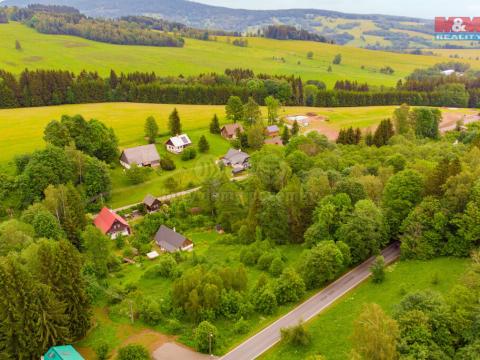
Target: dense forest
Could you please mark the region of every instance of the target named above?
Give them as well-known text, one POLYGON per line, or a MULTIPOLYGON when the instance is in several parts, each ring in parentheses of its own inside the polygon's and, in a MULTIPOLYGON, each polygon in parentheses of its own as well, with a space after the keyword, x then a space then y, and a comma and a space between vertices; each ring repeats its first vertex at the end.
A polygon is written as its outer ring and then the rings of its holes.
POLYGON ((267 38, 275 39, 280 40, 301 40, 321 42, 329 42, 327 38, 323 36, 309 32, 305 30, 301 29, 300 30, 293 26, 283 25, 270 25, 263 29, 263 36, 267 38))
POLYGON ((118 101, 152 103, 215 104, 226 104, 230 96, 239 96, 244 103, 252 96, 259 104, 264 105, 264 99, 272 95, 284 105, 300 105, 324 107, 395 105, 406 103, 416 106, 442 106, 475 108, 480 106, 480 83, 477 72, 469 70, 461 75, 446 76, 441 74, 439 69, 449 66, 466 67, 467 65, 455 64, 439 64, 435 68, 416 71, 404 81, 399 81, 397 88, 377 88, 347 80, 338 81, 332 90, 327 90, 325 84, 321 81, 310 80, 304 83, 300 77, 262 74, 256 74, 248 69, 227 69, 224 74, 213 73, 194 76, 162 77, 152 73, 117 74, 112 70, 109 77, 103 78, 96 73, 84 71, 77 75, 66 71, 48 70, 22 71, 19 77, 11 73, 0 70, 0 108, 118 101))

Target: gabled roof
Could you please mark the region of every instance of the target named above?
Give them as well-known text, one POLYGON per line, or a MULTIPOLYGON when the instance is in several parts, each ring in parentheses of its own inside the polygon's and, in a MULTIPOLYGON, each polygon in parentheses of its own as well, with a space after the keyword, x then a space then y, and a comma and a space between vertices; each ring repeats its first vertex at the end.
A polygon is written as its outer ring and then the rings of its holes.
POLYGON ((240 150, 235 149, 231 148, 223 158, 233 165, 237 164, 241 164, 243 163, 251 157, 246 153, 240 150))
POLYGON ((150 194, 149 194, 144 198, 143 203, 148 206, 152 206, 156 201, 160 201, 152 195, 150 194))
POLYGON ((267 131, 271 133, 272 132, 278 132, 280 131, 277 125, 269 125, 271 126, 267 126, 267 131))
POLYGON ((99 229, 106 235, 111 228, 115 221, 119 221, 122 225, 129 226, 127 222, 120 216, 111 210, 106 207, 104 207, 94 220, 94 225, 99 229))
POLYGON ((136 163, 140 165, 146 163, 157 162, 160 160, 160 156, 156 148, 155 144, 146 145, 130 148, 124 149, 122 153, 122 158, 124 158, 128 164, 136 163))
POLYGON ((185 242, 191 243, 187 238, 173 230, 169 228, 164 225, 161 225, 155 236, 155 242, 162 248, 170 252, 172 251, 176 251, 180 249, 187 244, 185 242))
POLYGON ((276 137, 265 139, 264 142, 265 144, 274 145, 283 145, 283 142, 280 136, 276 136, 276 137))
POLYGON ((65 345, 67 346, 59 346, 51 347, 45 355, 43 360, 84 360, 84 358, 70 345, 65 345))
POLYGON ((167 142, 167 143, 171 143, 173 146, 178 147, 191 145, 192 143, 190 139, 187 134, 183 134, 173 137, 171 137, 167 142))
POLYGON ((243 132, 244 130, 241 124, 237 123, 233 123, 235 124, 227 124, 222 127, 222 132, 225 128, 225 130, 228 136, 231 136, 236 135, 237 128, 238 130, 239 128, 240 132, 243 132))

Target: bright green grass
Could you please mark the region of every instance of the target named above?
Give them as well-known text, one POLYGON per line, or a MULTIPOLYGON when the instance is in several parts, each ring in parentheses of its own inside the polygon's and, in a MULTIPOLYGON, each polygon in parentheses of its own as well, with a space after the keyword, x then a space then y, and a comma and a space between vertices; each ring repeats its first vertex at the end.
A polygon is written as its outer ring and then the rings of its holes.
MULTIPOLYGON (((444 60, 438 57, 407 55, 367 50, 351 47, 301 41, 281 41, 259 38, 249 38, 249 48, 237 47, 227 43, 225 38, 219 37, 217 42, 188 39, 184 48, 170 48, 114 45, 90 41, 78 37, 41 34, 19 23, 0 24, 0 68, 17 73, 25 69, 47 68, 66 69, 77 72, 83 69, 98 71, 101 75, 107 75, 112 68, 119 72, 144 71, 155 71, 158 75, 198 74, 204 72, 222 72, 227 68, 243 67, 252 69, 258 73, 283 74, 294 74, 305 79, 321 79, 331 87, 337 79, 347 79, 367 82, 372 85, 395 85, 397 81, 410 73, 416 68, 429 66, 444 60), (327 70, 334 56, 340 52, 343 56, 342 66, 333 65, 333 73, 327 70), (381 74, 377 70, 389 64, 395 71, 394 75, 381 74), (307 51, 314 51, 314 60, 306 60, 307 51), (15 48, 15 40, 19 40, 23 50, 18 52, 15 48), (363 64, 367 69, 360 69, 363 64)), ((480 61, 471 60, 473 66, 480 68, 480 61)))
POLYGON ((284 360, 305 359, 308 355, 321 354, 328 360, 346 360, 351 347, 349 339, 353 331, 353 323, 360 313, 363 306, 369 303, 378 303, 390 316, 396 304, 400 302, 405 293, 428 289, 443 293, 447 293, 466 270, 469 263, 468 259, 440 258, 429 261, 404 261, 396 263, 388 268, 386 281, 379 285, 373 283, 369 280, 348 294, 327 310, 308 323, 308 330, 312 336, 312 344, 305 348, 294 348, 281 343, 270 350, 262 359, 280 359, 284 360), (439 281, 436 285, 432 279, 437 273, 439 281))

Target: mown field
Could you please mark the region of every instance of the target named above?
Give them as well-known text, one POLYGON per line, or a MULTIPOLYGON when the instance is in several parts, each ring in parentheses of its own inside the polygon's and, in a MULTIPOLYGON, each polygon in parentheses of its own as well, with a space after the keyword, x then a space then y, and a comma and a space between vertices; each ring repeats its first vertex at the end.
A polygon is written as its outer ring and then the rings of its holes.
MULTIPOLYGON (((188 39, 184 48, 161 48, 157 47, 113 45, 86 40, 78 37, 40 34, 34 30, 18 23, 0 24, 0 68, 17 73, 24 69, 47 68, 65 69, 78 72, 84 69, 96 71, 106 76, 112 68, 119 72, 142 71, 154 71, 160 75, 187 75, 205 72, 222 72, 227 68, 245 67, 260 73, 297 75, 305 79, 319 79, 332 86, 336 80, 343 79, 355 80, 373 85, 393 85, 417 68, 431 66, 446 59, 433 56, 418 56, 366 50, 353 47, 298 41, 281 41, 258 38, 249 38, 249 46, 245 48, 237 47, 227 43, 227 38, 218 38, 218 41, 203 41, 188 39), (333 65, 333 72, 327 72, 334 56, 339 53, 343 55, 342 65, 333 65), (379 69, 388 65, 396 71, 394 75, 379 74, 379 69), (312 60, 306 59, 306 53, 313 50, 314 56, 312 60), (15 40, 19 41, 22 47, 21 51, 15 50, 15 40)), ((480 60, 466 60, 476 67, 480 68, 480 60)))
POLYGON ((390 316, 394 311, 395 307, 407 293, 429 289, 442 293, 447 293, 455 284, 465 271, 469 263, 468 259, 438 258, 430 261, 402 261, 394 264, 388 268, 385 282, 381 284, 375 284, 369 280, 348 294, 331 307, 306 324, 309 332, 312 336, 312 344, 304 348, 293 347, 280 343, 260 358, 266 360, 301 360, 315 354, 321 354, 328 360, 347 360, 351 347, 350 337, 353 331, 354 320, 358 317, 364 305, 370 303, 379 304, 390 316))
MULTIPOLYGON (((81 114, 87 119, 95 118, 114 128, 119 141, 119 149, 146 144, 144 136, 144 121, 149 116, 154 116, 159 124, 161 136, 157 142, 157 147, 162 157, 167 154, 163 144, 168 139, 167 130, 168 116, 175 107, 178 109, 184 130, 196 145, 201 135, 205 135, 210 144, 210 151, 205 154, 199 154, 196 159, 187 162, 180 160, 179 156, 171 155, 177 166, 175 172, 153 171, 145 182, 138 185, 130 185, 121 167, 117 166, 112 169, 113 190, 109 205, 114 208, 142 201, 143 197, 149 193, 159 196, 197 185, 207 176, 218 169, 214 162, 228 151, 230 144, 218 135, 209 134, 208 126, 214 114, 218 115, 221 123, 226 123, 224 106, 195 105, 153 104, 121 103, 103 103, 96 104, 67 105, 33 108, 5 109, 0 111, 0 165, 6 166, 17 155, 31 152, 44 147, 43 132, 46 125, 53 119, 59 119, 64 114, 70 115, 81 114), (164 185, 165 179, 173 175, 178 183, 178 189, 169 189, 164 185)), ((316 130, 327 135, 332 135, 340 129, 352 126, 363 128, 375 127, 381 120, 391 117, 396 106, 382 106, 378 107, 327 108, 287 107, 281 110, 280 116, 316 113, 321 120, 313 122, 304 131, 316 130)), ((465 109, 452 110, 443 109, 444 112, 473 112, 465 109)), ((266 108, 261 109, 266 115, 266 108)))

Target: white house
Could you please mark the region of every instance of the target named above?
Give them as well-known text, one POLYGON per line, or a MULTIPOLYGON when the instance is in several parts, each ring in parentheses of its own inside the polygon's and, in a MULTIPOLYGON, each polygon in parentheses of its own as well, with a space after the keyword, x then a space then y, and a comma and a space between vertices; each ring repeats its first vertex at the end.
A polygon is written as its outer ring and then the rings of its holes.
POLYGON ((173 153, 176 154, 182 153, 184 149, 189 146, 193 144, 192 143, 190 139, 187 134, 183 134, 173 137, 171 137, 165 144, 168 151, 173 153))

